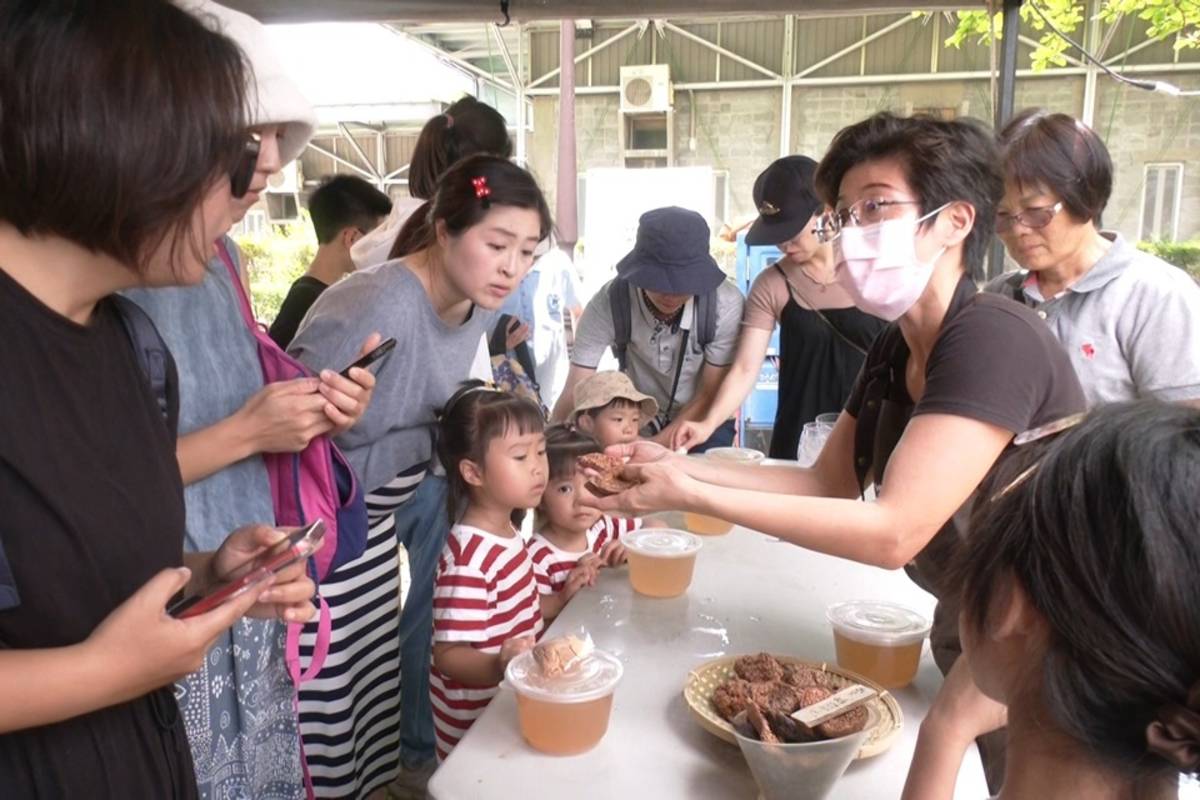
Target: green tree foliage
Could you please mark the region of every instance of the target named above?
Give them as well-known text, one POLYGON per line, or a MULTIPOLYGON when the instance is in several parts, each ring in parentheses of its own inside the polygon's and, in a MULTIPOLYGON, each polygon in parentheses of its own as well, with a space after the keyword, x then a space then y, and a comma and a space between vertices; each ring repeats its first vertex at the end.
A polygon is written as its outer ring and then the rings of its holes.
MULTIPOLYGON (((1174 39, 1174 48, 1179 49, 1200 47, 1200 0, 1102 0, 1097 13, 1098 18, 1111 26, 1125 17, 1137 18, 1148 24, 1147 34, 1157 40, 1174 39)), ((1031 67, 1038 72, 1052 66, 1066 66, 1065 55, 1073 48, 1049 28, 1030 1, 1020 7, 1020 17, 1038 34, 1038 45, 1031 54, 1031 67)), ((1068 35, 1076 33, 1086 20, 1085 4, 1079 0, 1036 0, 1037 7, 1058 30, 1068 35)), ((964 42, 976 42, 985 46, 991 43, 992 28, 986 11, 958 11, 958 26, 944 44, 959 48, 964 42)), ((1003 35, 1002 14, 997 12, 993 21, 997 38, 1003 35)))
POLYGON ((307 211, 303 209, 300 221, 290 224, 268 225, 262 234, 234 237, 246 260, 251 288, 252 301, 257 319, 268 324, 273 321, 292 283, 305 272, 316 253, 317 243, 307 211))

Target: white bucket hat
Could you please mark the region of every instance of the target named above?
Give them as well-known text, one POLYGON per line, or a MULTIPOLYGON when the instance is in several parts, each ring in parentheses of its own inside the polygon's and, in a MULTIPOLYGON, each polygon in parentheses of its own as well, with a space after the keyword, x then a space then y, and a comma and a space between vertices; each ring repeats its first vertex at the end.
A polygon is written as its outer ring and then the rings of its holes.
POLYGON ((317 121, 315 110, 286 73, 274 52, 262 24, 251 16, 207 0, 176 0, 178 5, 202 20, 213 29, 229 37, 241 48, 253 72, 252 81, 248 93, 251 126, 280 125, 279 146, 280 164, 287 164, 299 157, 315 132, 317 121))

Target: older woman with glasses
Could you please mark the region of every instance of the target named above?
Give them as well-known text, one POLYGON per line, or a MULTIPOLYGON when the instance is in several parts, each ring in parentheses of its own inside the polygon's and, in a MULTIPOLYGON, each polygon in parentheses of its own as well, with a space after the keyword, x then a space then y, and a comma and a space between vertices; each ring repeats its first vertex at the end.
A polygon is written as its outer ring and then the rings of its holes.
POLYGON ((1200 286, 1181 270, 1137 249, 1117 233, 1100 230, 1100 218, 1112 191, 1112 162, 1103 143, 1094 131, 1070 116, 1035 109, 1024 112, 1007 125, 1000 136, 1005 176, 1005 193, 996 216, 996 231, 1021 269, 994 281, 987 290, 1006 295, 1033 308, 1065 346, 1091 406, 1146 397, 1194 403, 1200 399, 1200 286))
MULTIPOLYGON (((976 489, 1016 434, 1083 410, 1084 396, 1063 349, 1033 312, 1005 298, 977 293, 976 285, 1003 186, 993 137, 979 123, 879 114, 840 131, 817 170, 814 183, 823 202, 835 210, 822 219, 821 237, 832 241, 838 280, 861 310, 890 322, 871 345, 863 370, 822 453, 812 468, 750 466, 684 458, 646 441, 608 451, 631 459, 624 472, 639 483, 627 492, 595 502, 600 509, 641 513, 680 508, 722 518, 824 553, 890 569, 906 568, 913 579, 940 599, 933 630, 933 655, 948 677, 948 690, 924 723, 959 732, 954 722, 964 704, 989 706, 962 665, 951 670, 960 651, 957 632, 957 594, 945 575, 947 562, 966 538, 963 522, 976 489), (868 482, 879 486, 877 503, 858 501, 868 482)), ((1000 762, 993 739, 983 755, 994 783, 998 781, 1000 762)))

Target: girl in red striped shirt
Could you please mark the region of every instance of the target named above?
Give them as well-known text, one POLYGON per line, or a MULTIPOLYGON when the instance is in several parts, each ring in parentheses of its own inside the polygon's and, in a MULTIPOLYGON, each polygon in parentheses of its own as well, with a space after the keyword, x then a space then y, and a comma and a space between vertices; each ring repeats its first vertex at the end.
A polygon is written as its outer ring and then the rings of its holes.
POLYGON ((593 584, 597 568, 626 563, 625 547, 619 542, 621 536, 641 527, 641 520, 610 517, 582 504, 579 499, 591 496, 585 487, 586 475, 576 468, 576 459, 582 455, 601 452, 602 448, 593 437, 566 425, 555 425, 546 431, 549 481, 538 508, 538 528, 529 545, 535 576, 542 596, 541 609, 546 620, 554 619, 570 599, 582 588, 593 584))
POLYGON ((525 512, 539 504, 548 479, 543 416, 539 408, 530 401, 474 381, 465 384, 448 402, 439 423, 438 453, 447 471, 449 516, 452 526, 435 578, 433 607, 434 637, 430 685, 438 758, 444 759, 495 695, 508 661, 531 647, 544 626, 531 559, 516 525, 525 512))

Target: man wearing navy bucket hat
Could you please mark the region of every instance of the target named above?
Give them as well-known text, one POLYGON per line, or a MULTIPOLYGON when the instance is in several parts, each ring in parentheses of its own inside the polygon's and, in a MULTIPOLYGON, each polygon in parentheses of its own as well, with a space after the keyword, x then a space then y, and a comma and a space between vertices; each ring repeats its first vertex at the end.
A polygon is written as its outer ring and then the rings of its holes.
MULTIPOLYGON (((640 217, 635 247, 616 265, 617 277, 605 285, 589 303, 580 322, 566 385, 552 416, 563 420, 573 407, 575 386, 585 377, 595 372, 606 349, 612 349, 621 371, 627 374, 637 388, 657 400, 660 414, 642 429, 642 435, 667 444, 681 423, 703 418, 734 357, 744 298, 709 254, 710 228, 700 214, 677 206, 651 210, 640 217)), ((732 444, 734 433, 733 419, 726 419, 695 451, 732 444)))

